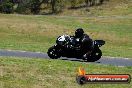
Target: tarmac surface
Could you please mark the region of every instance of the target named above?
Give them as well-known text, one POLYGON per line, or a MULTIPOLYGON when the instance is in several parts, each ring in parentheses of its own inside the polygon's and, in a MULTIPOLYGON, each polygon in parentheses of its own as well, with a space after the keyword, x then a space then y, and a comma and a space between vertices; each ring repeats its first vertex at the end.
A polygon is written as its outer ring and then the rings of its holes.
MULTIPOLYGON (((0 56, 5 56, 18 57, 22 57, 35 58, 50 59, 46 53, 38 52, 31 52, 25 51, 11 50, 0 50, 0 56)), ((99 60, 95 62, 89 62, 91 63, 95 63, 108 65, 119 66, 132 66, 132 58, 124 58, 110 57, 106 57, 108 56, 104 57, 106 56, 103 57, 99 60)), ((71 58, 70 58, 63 57, 59 59, 61 60, 76 61, 81 62, 85 62, 81 59, 71 58)), ((87 63, 86 61, 85 63, 87 63)))

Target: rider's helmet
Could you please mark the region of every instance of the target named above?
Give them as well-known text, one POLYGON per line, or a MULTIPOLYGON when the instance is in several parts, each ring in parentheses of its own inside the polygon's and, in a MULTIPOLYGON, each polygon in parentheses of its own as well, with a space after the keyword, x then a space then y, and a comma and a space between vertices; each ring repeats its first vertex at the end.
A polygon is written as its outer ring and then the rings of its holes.
POLYGON ((82 35, 83 37, 84 32, 82 28, 77 28, 79 29, 76 29, 75 33, 75 37, 80 38, 82 35))

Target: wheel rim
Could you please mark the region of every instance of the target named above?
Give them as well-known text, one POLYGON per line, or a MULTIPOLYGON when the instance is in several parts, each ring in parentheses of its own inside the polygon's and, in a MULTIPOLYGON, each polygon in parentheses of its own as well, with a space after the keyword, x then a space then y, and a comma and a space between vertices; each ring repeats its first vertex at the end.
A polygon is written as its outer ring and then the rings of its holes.
POLYGON ((89 62, 93 62, 96 61, 100 59, 102 55, 102 52, 99 50, 97 50, 93 52, 92 53, 89 57, 88 55, 87 61, 89 62))
POLYGON ((97 51, 94 55, 95 58, 97 58, 101 56, 102 55, 98 52, 97 51))

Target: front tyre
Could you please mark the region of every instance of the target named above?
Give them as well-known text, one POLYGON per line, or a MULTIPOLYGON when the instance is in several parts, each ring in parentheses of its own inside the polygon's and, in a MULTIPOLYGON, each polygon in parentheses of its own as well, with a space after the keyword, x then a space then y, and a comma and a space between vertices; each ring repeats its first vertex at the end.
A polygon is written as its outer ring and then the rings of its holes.
POLYGON ((53 46, 49 48, 47 53, 50 58, 55 59, 60 58, 62 56, 58 53, 60 52, 54 47, 56 46, 53 46))
POLYGON ((96 49, 93 51, 92 52, 87 58, 88 63, 89 62, 93 62, 97 61, 101 58, 102 54, 102 52, 99 48, 97 49, 96 49))

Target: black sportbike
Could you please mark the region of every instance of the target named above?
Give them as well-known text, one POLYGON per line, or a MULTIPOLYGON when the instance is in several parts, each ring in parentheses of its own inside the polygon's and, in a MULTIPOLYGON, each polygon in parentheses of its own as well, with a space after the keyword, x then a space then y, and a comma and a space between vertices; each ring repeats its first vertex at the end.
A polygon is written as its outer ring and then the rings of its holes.
MULTIPOLYGON (((55 59, 62 57, 75 58, 82 59, 82 57, 88 52, 85 52, 81 51, 80 45, 75 43, 78 41, 79 41, 79 39, 75 39, 74 37, 67 35, 61 35, 63 36, 59 36, 56 41, 56 44, 53 46, 49 48, 47 53, 50 58, 55 59)), ((94 40, 93 43, 93 48, 90 54, 86 56, 85 60, 89 61, 87 62, 92 62, 96 61, 100 59, 102 55, 102 51, 98 48, 105 44, 105 41, 101 40, 94 40)))

